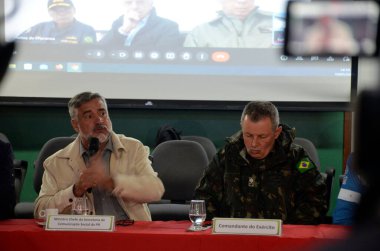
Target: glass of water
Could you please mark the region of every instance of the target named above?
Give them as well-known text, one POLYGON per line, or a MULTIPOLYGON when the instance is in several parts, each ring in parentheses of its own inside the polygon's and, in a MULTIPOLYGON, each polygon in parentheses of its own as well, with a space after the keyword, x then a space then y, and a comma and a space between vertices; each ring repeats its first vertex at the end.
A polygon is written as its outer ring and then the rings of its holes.
POLYGON ((87 197, 85 196, 81 197, 78 197, 74 198, 72 206, 72 211, 70 212, 74 215, 87 215, 89 214, 88 201, 87 197))
POLYGON ((189 217, 192 223, 192 230, 197 231, 203 230, 203 229, 202 225, 206 218, 206 214, 205 201, 203 200, 191 200, 190 204, 189 217))

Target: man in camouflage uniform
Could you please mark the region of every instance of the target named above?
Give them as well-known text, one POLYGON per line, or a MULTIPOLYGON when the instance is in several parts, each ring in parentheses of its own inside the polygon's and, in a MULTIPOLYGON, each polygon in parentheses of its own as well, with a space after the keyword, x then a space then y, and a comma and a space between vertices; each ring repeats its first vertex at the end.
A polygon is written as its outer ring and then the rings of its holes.
POLYGON ((249 218, 282 219, 285 224, 319 224, 327 212, 326 191, 326 185, 324 179, 319 172, 302 147, 292 143, 295 136, 295 129, 279 123, 279 116, 277 108, 271 103, 258 101, 248 103, 242 114, 241 121, 242 130, 229 138, 227 143, 216 155, 206 170, 195 192, 195 198, 206 200, 207 220, 216 217, 249 218))

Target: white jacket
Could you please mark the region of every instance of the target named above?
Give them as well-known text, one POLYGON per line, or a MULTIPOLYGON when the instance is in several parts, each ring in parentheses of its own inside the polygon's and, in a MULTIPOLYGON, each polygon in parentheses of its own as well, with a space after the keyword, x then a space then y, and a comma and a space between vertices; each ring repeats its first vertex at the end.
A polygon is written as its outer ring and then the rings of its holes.
MULTIPOLYGON (((122 135, 116 134, 112 132, 111 134, 114 150, 111 155, 110 162, 110 174, 114 181, 115 186, 113 193, 119 195, 118 200, 122 207, 131 219, 138 220, 151 221, 151 216, 146 203, 160 200, 164 192, 164 187, 156 172, 153 171, 150 160, 148 159, 149 151, 139 140, 122 135)), ((39 195, 35 201, 35 207, 34 214, 37 219, 40 211, 46 208, 58 208, 60 214, 70 214, 71 210, 71 205, 74 197, 73 190, 73 185, 79 178, 80 172, 86 168, 85 162, 80 154, 80 139, 78 136, 77 139, 66 147, 46 159, 44 163, 45 170, 43 175, 41 189, 39 195)), ((90 202, 90 212, 96 214, 94 207, 94 199, 92 193, 85 193, 90 202)))

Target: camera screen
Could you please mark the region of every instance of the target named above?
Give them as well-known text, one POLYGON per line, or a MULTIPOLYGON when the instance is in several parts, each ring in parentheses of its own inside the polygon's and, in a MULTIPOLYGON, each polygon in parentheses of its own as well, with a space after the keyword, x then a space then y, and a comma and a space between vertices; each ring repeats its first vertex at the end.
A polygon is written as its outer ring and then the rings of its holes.
POLYGON ((288 9, 287 28, 287 41, 286 48, 289 54, 298 55, 339 55, 362 56, 376 56, 378 50, 377 45, 379 11, 379 7, 377 3, 373 1, 346 1, 320 2, 290 2, 288 9))

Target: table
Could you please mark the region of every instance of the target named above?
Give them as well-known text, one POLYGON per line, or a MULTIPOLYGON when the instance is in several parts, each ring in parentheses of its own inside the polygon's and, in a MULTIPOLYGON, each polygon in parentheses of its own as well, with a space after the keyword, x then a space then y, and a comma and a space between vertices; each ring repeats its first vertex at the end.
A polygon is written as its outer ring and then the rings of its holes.
POLYGON ((159 251, 163 250, 196 251, 206 250, 210 251, 215 250, 222 251, 227 250, 231 251, 240 250, 258 251, 291 250, 306 250, 312 247, 345 238, 350 232, 350 227, 331 225, 305 226, 299 225, 283 225, 283 232, 281 237, 273 236, 239 235, 228 235, 212 234, 210 229, 200 232, 187 232, 186 230, 190 225, 190 221, 167 221, 137 222, 130 226, 117 226, 115 232, 92 232, 70 231, 46 231, 32 219, 13 219, 0 222, 0 251, 7 251, 15 250, 20 251, 85 251, 119 251, 142 250, 159 251))

